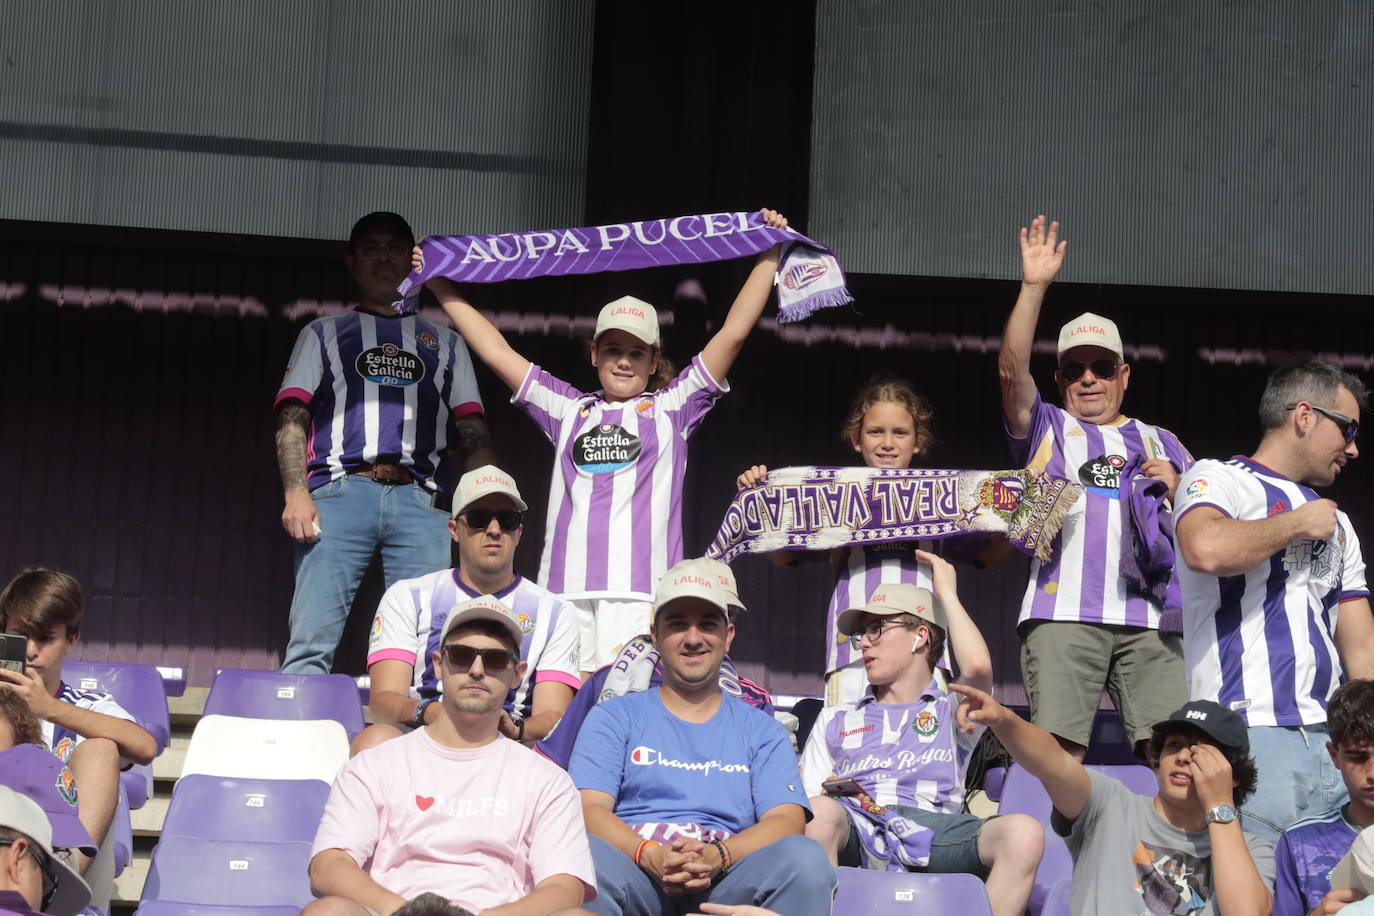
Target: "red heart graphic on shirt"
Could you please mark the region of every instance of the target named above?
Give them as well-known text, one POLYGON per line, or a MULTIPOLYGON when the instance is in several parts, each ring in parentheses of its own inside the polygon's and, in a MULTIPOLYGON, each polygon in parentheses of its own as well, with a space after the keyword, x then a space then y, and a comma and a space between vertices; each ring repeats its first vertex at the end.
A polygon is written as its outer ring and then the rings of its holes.
POLYGON ((418 808, 422 811, 427 811, 433 804, 435 799, 432 797, 425 797, 417 795, 415 799, 418 808))

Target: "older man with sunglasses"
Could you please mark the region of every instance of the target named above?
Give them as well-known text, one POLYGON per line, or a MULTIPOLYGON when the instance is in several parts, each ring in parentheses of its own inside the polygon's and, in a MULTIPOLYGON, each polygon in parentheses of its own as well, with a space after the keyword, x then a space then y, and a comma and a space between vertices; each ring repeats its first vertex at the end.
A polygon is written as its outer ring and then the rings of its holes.
POLYGON ((1258 790, 1241 810, 1246 829, 1276 841, 1279 831, 1306 816, 1335 808, 1345 800, 1345 788, 1326 750, 1326 710, 1330 696, 1345 678, 1374 678, 1374 628, 1359 541, 1348 516, 1311 488, 1331 485, 1348 462, 1356 458, 1360 411, 1367 403, 1367 388, 1360 379, 1328 362, 1312 360, 1279 369, 1270 376, 1258 408, 1264 436, 1252 457, 1199 461, 1183 478, 1176 506, 1180 583, 1183 589, 1185 660, 1192 698, 1213 700, 1238 713, 1248 726, 1250 746, 1259 769, 1258 790))
MULTIPOLYGON (((1169 563, 1155 563, 1147 575, 1131 578, 1121 575, 1123 555, 1134 560, 1132 494, 1142 491, 1153 498, 1154 522, 1166 518, 1181 473, 1192 465, 1192 458, 1173 433, 1120 413, 1130 374, 1118 328, 1111 320, 1087 312, 1062 327, 1059 335, 1056 380, 1063 407, 1044 403, 1029 367, 1043 296, 1062 265, 1067 243, 1058 241, 1058 225, 1038 216, 1020 235, 1024 278, 1005 330, 999 361, 1004 419, 1014 460, 1050 475, 1082 483, 1085 491, 1065 520, 1049 562, 1033 561, 1018 623, 1023 677, 1034 723, 1053 734, 1068 753, 1082 761, 1104 685, 1122 717, 1130 742, 1140 745, 1149 739, 1152 726, 1186 701, 1178 607, 1166 616, 1164 605, 1170 579, 1169 563)), ((1167 550, 1168 538, 1159 534, 1155 543, 1167 550)))
POLYGON ((529 743, 545 737, 559 721, 579 686, 579 631, 575 610, 557 596, 513 571, 514 553, 523 532, 523 514, 527 507, 510 475, 491 465, 464 474, 458 484, 449 532, 458 546, 459 566, 396 583, 384 594, 372 629, 367 662, 371 680, 371 707, 374 723, 354 741, 354 753, 436 720, 441 683, 430 659, 451 608, 481 594, 492 594, 512 608, 524 634, 521 649, 528 670, 511 691, 500 726, 504 735, 529 743))
POLYGON ((578 794, 564 770, 500 734, 504 698, 525 672, 518 650, 525 635, 513 610, 490 595, 482 595, 451 609, 430 660, 444 682, 438 713, 425 727, 353 757, 335 780, 313 845, 310 872, 313 891, 322 897, 303 911, 308 916, 390 914, 423 893, 437 893, 455 905, 486 916, 543 916, 554 913, 583 913, 577 907, 595 896, 594 874, 578 794))

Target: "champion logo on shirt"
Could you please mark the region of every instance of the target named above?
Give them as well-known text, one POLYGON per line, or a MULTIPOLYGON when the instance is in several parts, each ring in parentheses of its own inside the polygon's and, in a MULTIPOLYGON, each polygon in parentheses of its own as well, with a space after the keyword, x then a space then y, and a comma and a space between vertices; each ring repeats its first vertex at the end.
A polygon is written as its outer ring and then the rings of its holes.
POLYGON ((745 763, 723 763, 717 760, 695 761, 682 761, 662 756, 658 750, 645 746, 638 746, 630 753, 630 763, 642 766, 659 766, 690 771, 700 772, 704 775, 709 775, 713 772, 728 773, 749 773, 751 768, 745 763))
POLYGON ((423 379, 426 372, 425 364, 416 354, 401 349, 393 344, 389 343, 365 350, 359 354, 355 362, 355 370, 366 380, 383 386, 401 387, 413 384, 423 379))
POLYGON ((641 450, 640 439, 620 426, 613 424, 603 424, 576 438, 573 443, 572 455, 574 462, 582 471, 593 474, 612 473, 630 465, 639 457, 641 450))

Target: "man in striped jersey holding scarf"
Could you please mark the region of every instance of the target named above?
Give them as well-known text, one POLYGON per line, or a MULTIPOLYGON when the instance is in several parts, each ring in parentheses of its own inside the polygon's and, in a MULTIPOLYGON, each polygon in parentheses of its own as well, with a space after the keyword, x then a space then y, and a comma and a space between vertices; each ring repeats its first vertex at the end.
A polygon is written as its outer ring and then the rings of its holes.
MULTIPOLYGON (((1156 488, 1154 520, 1168 525, 1167 499, 1173 499, 1180 474, 1193 464, 1191 456, 1171 432, 1121 414, 1121 405, 1131 375, 1118 329, 1111 320, 1087 312, 1065 325, 1059 333, 1055 379, 1064 406, 1044 403, 1030 372, 1030 360, 1042 299, 1062 264, 1067 242, 1058 242, 1058 224, 1039 216, 1020 234, 1024 280, 1005 330, 999 361, 1005 426, 1014 460, 1053 476, 1081 483, 1086 490, 1064 521, 1050 562, 1033 561, 1018 622, 1023 677, 1034 723, 1049 732, 1079 761, 1083 759, 1103 686, 1109 691, 1131 741, 1139 749, 1150 737, 1153 723, 1163 720, 1186 700, 1179 619, 1164 613, 1171 560, 1156 568, 1156 588, 1144 588, 1122 575, 1122 562, 1133 557, 1135 487, 1156 488)), ((1168 549, 1168 538, 1156 535, 1154 546, 1168 549)))
POLYGON ((1374 677, 1374 628, 1359 541, 1348 516, 1311 488, 1331 485, 1347 463, 1358 456, 1356 437, 1368 390, 1360 379, 1328 362, 1313 360, 1278 369, 1270 376, 1258 409, 1264 437, 1252 457, 1198 461, 1179 485, 1176 537, 1184 608, 1185 661, 1191 698, 1212 700, 1240 715, 1247 725, 1251 750, 1260 770, 1256 792, 1241 810, 1245 829, 1276 841, 1280 831, 1298 820, 1336 808, 1348 798, 1340 774, 1327 751, 1327 704, 1344 678, 1374 677))

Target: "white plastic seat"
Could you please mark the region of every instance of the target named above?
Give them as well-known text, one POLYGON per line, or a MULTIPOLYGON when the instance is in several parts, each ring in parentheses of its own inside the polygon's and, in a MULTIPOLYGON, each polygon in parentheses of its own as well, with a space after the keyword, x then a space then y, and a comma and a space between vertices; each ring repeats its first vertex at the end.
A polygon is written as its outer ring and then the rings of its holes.
POLYGON ((281 720, 209 715, 200 719, 190 741, 181 775, 203 774, 208 776, 253 779, 294 780, 315 779, 330 784, 348 758, 349 742, 345 728, 335 720, 281 720))

